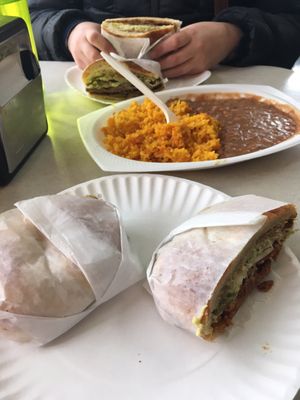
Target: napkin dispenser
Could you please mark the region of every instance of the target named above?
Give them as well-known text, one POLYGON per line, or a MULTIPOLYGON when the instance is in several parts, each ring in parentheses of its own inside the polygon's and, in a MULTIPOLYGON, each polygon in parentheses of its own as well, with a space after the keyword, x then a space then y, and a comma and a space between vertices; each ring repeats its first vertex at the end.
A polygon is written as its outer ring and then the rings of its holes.
POLYGON ((47 122, 45 110, 41 75, 39 65, 32 51, 28 30, 24 20, 20 18, 0 16, 0 185, 4 185, 8 183, 19 169, 45 134, 47 133, 47 122))

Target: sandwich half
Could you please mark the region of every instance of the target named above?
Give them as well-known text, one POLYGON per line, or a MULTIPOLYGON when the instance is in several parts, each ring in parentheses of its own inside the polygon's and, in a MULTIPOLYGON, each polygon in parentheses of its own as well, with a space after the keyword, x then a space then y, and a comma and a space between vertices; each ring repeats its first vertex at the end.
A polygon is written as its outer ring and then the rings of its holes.
POLYGON ((102 22, 101 27, 102 30, 116 37, 127 38, 149 38, 151 44, 167 34, 175 33, 175 32, 179 31, 181 25, 181 21, 173 19, 168 18, 148 17, 132 17, 130 18, 123 18, 107 19, 102 22))
MULTIPOLYGON (((94 62, 85 68, 82 74, 82 79, 87 92, 92 95, 96 95, 111 99, 121 100, 137 96, 141 94, 137 88, 135 87, 120 74, 111 67, 106 61, 101 59, 94 62)), ((153 91, 161 90, 165 87, 161 76, 153 72, 151 72, 130 61, 123 62, 130 70, 133 73, 148 87, 153 91)))
POLYGON ((224 331, 232 324, 232 319, 249 293, 256 288, 266 291, 272 286, 272 281, 266 280, 271 268, 272 261, 276 259, 284 241, 293 230, 294 221, 297 213, 294 206, 269 199, 250 195, 234 198, 218 204, 202 211, 199 216, 215 223, 197 227, 196 223, 189 228, 168 237, 157 250, 147 271, 148 281, 158 310, 162 317, 168 322, 192 332, 206 340, 211 340, 224 331), (237 222, 243 216, 250 214, 257 218, 254 222, 246 224, 237 222), (226 226, 218 226, 218 221, 221 217, 235 222, 226 226))

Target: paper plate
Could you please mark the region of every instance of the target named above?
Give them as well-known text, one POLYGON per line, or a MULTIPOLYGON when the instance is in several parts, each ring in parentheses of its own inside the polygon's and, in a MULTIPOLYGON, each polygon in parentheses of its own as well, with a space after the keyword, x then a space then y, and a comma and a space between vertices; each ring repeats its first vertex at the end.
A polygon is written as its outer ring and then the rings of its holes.
MULTIPOLYGON (((90 99, 90 100, 105 104, 114 104, 118 101, 107 100, 96 96, 90 95, 86 92, 85 87, 83 83, 81 78, 82 72, 77 66, 73 66, 66 70, 64 77, 66 82, 69 87, 75 90, 82 95, 90 99)), ((208 79, 211 75, 211 71, 204 71, 203 73, 192 76, 185 77, 181 78, 171 79, 166 83, 166 89, 170 89, 183 87, 199 85, 208 79)))
MULTIPOLYGON (((130 288, 99 308, 69 332, 45 347, 33 349, 0 339, 0 400, 83 400, 115 400, 120 398, 126 400, 180 400, 200 397, 206 400, 290 400, 295 395, 300 381, 300 286, 299 263, 290 249, 284 249, 275 267, 275 284, 270 292, 251 296, 239 312, 235 325, 230 334, 213 343, 206 342, 164 322, 156 310, 153 300, 140 283, 130 288)), ((81 195, 98 193, 119 207, 131 242, 138 250, 146 265, 154 248, 170 229, 196 213, 199 209, 226 199, 226 195, 206 186, 182 179, 166 176, 142 175, 115 175, 91 181, 70 188, 68 192, 81 195)))

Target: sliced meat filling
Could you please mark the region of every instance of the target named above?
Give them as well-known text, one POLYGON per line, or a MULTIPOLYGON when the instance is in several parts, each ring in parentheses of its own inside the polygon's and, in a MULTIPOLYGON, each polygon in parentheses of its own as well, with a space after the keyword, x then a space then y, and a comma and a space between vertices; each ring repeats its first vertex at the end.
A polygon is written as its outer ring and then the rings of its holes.
POLYGON ((253 289, 257 288, 258 290, 267 291, 272 287, 274 281, 263 281, 271 271, 271 262, 276 259, 284 241, 292 232, 293 220, 289 220, 281 225, 275 227, 260 238, 253 250, 249 256, 238 270, 234 271, 227 283, 222 290, 214 310, 212 311, 211 326, 213 332, 213 336, 224 331, 226 327, 232 324, 232 319, 245 299, 253 289))

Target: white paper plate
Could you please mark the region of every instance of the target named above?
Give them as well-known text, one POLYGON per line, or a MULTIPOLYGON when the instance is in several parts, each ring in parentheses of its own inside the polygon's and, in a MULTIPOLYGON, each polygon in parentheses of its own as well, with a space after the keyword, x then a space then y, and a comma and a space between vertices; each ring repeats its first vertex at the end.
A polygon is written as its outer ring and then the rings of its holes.
MULTIPOLYGON (((164 322, 156 311, 152 298, 139 283, 100 307, 69 332, 44 348, 31 349, 12 342, 0 340, 0 400, 97 400, 101 399, 110 400, 177 400, 197 398, 208 400, 291 400, 300 384, 300 286, 299 263, 290 249, 284 249, 276 265, 275 284, 271 291, 266 294, 255 293, 240 310, 236 323, 230 334, 213 343, 208 343, 164 322)), ((169 230, 197 212, 201 208, 221 201, 229 197, 207 186, 182 179, 157 175, 116 175, 95 180, 69 188, 68 192, 84 195, 88 193, 99 193, 120 208, 130 240, 139 250, 144 262, 148 261, 153 249, 169 230)))
MULTIPOLYGON (((220 167, 261 157, 281 151, 300 144, 300 134, 294 136, 280 143, 265 149, 243 155, 227 158, 208 161, 163 163, 136 161, 117 156, 107 151, 102 144, 103 134, 101 134, 101 127, 105 126, 108 118, 114 113, 128 107, 132 101, 131 99, 106 108, 92 112, 78 119, 78 127, 81 138, 88 152, 92 158, 103 171, 129 172, 172 171, 185 170, 206 169, 220 167)), ((189 87, 159 92, 158 94, 161 99, 166 101, 170 98, 179 97, 188 94, 193 94, 217 92, 233 92, 255 94, 263 97, 272 99, 292 105, 300 110, 300 104, 296 101, 283 93, 271 87, 258 85, 224 84, 208 85, 202 87, 189 87)), ((133 100, 141 103, 144 99, 143 95, 133 100)))
MULTIPOLYGON (((66 82, 69 87, 75 90, 84 96, 94 101, 105 104, 113 104, 117 102, 115 101, 103 100, 88 94, 85 89, 84 85, 81 78, 82 72, 77 66, 73 66, 66 70, 64 77, 66 82)), ((170 79, 166 85, 166 89, 170 89, 183 87, 190 86, 195 86, 200 84, 207 80, 211 75, 211 71, 204 71, 203 73, 192 76, 182 78, 170 79)))

